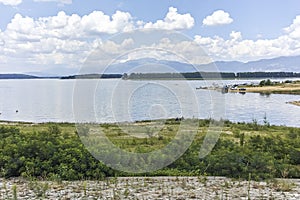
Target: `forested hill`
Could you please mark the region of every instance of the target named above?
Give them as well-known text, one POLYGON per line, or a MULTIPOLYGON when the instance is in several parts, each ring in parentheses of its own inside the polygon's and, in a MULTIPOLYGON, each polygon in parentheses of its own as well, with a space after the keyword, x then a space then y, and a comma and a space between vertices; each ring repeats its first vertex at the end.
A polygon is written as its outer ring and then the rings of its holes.
POLYGON ((13 73, 15 74, 0 74, 0 79, 56 79, 61 77, 58 76, 46 76, 40 77, 42 76, 37 76, 25 74, 17 74, 13 73))
POLYGON ((238 73, 222 72, 193 72, 189 73, 132 73, 128 75, 124 73, 123 78, 126 79, 218 79, 223 78, 227 79, 246 78, 296 78, 300 77, 300 73, 288 72, 242 72, 238 73))
POLYGON ((0 74, 0 79, 110 79, 115 78, 120 79, 118 78, 129 79, 154 79, 152 80, 161 79, 172 79, 176 80, 177 79, 218 79, 223 78, 227 79, 246 78, 300 78, 300 73, 290 72, 241 72, 237 73, 229 72, 188 72, 184 73, 136 73, 126 74, 128 73, 120 74, 85 74, 65 76, 61 77, 57 76, 49 77, 43 77, 35 76, 24 74, 0 74))
POLYGON ((80 75, 74 75, 61 77, 61 79, 105 79, 118 78, 122 78, 122 74, 84 74, 80 75))

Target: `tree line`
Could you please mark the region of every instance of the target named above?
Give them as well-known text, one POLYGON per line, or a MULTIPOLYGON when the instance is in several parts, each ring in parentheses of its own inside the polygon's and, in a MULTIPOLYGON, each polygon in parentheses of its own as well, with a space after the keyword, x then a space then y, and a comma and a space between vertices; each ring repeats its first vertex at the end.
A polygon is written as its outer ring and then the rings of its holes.
POLYGON ((129 75, 125 73, 122 78, 125 79, 227 79, 246 78, 289 78, 300 77, 300 73, 288 72, 241 72, 237 73, 229 72, 190 72, 186 73, 133 73, 129 74, 129 75))

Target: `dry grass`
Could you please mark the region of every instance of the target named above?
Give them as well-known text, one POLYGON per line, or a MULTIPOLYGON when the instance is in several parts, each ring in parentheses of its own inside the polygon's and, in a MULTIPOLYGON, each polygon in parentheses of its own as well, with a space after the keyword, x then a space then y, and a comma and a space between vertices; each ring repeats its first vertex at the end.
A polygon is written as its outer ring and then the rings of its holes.
POLYGON ((277 85, 269 86, 248 86, 244 88, 246 88, 246 92, 263 93, 274 93, 291 94, 300 94, 300 82, 295 82, 293 83, 285 83, 277 85))
POLYGON ((287 102, 290 104, 297 105, 295 106, 300 106, 300 101, 293 101, 291 102, 287 102))

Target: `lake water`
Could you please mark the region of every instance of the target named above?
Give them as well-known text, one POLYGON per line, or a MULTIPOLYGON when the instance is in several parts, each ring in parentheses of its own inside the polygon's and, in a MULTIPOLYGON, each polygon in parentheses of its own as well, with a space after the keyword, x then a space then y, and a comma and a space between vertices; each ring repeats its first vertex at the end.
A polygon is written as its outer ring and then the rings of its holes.
POLYGON ((220 92, 205 90, 196 90, 195 88, 201 86, 208 86, 215 82, 219 84, 242 83, 250 82, 258 83, 260 80, 187 81, 180 81, 176 80, 168 81, 134 81, 113 79, 99 80, 48 80, 0 80, 0 120, 36 122, 110 122, 133 121, 152 119, 183 117, 188 118, 222 118, 237 122, 250 122, 254 119, 263 124, 264 115, 271 124, 300 127, 300 107, 285 103, 291 101, 300 100, 300 95, 289 95, 273 94, 266 96, 255 93, 249 93, 243 94, 233 93, 221 94, 220 92))

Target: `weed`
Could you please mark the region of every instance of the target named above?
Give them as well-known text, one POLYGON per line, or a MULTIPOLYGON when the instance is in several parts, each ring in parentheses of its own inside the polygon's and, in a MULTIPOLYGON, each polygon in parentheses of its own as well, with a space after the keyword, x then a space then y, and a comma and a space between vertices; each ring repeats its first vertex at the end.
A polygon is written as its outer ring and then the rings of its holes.
POLYGON ((287 192, 292 191, 295 186, 295 184, 291 183, 288 181, 283 180, 279 180, 275 179, 273 182, 272 187, 278 192, 287 192))
POLYGON ((251 181, 251 173, 249 173, 248 180, 248 188, 247 192, 248 200, 252 199, 250 197, 251 181))
POLYGON ((12 186, 13 194, 13 199, 16 200, 17 200, 17 186, 15 185, 12 186))
POLYGON ((85 180, 83 183, 84 196, 86 197, 87 193, 87 182, 85 180))
POLYGON ((124 191, 123 196, 124 194, 125 198, 129 198, 128 197, 130 193, 129 189, 127 187, 124 191))

